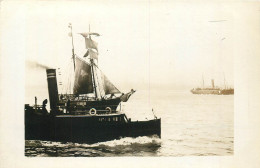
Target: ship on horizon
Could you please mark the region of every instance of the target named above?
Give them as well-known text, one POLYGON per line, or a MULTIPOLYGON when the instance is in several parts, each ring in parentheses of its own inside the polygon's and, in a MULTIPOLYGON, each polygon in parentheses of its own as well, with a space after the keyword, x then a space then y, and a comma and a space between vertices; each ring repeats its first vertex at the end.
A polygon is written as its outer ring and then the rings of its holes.
POLYGON ((196 94, 206 94, 223 95, 233 95, 234 93, 234 89, 226 86, 226 82, 224 77, 224 86, 225 84, 224 88, 216 87, 214 83, 214 79, 211 80, 212 87, 211 88, 209 87, 204 87, 204 79, 202 76, 202 80, 203 84, 202 88, 193 88, 191 91, 191 93, 196 94))

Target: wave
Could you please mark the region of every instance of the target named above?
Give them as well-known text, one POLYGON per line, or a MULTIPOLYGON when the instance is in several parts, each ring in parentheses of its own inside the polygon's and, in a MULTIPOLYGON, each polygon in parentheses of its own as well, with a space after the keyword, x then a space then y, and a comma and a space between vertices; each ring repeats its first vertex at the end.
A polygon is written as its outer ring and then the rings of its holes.
POLYGON ((68 143, 56 142, 47 141, 29 140, 26 141, 26 150, 25 152, 26 156, 31 156, 30 154, 34 154, 32 156, 42 156, 42 154, 46 154, 46 156, 88 156, 92 157, 99 156, 156 156, 158 151, 161 146, 161 139, 155 136, 151 137, 143 136, 142 137, 132 138, 128 137, 110 141, 97 143, 93 144, 85 144, 66 142, 68 143))

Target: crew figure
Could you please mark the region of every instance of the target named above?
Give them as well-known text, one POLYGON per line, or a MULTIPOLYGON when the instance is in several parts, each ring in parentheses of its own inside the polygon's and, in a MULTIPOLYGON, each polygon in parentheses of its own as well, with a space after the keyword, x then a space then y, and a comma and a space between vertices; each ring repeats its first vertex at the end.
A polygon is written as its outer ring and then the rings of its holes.
POLYGON ((42 104, 42 110, 43 114, 47 114, 48 113, 46 107, 46 103, 47 105, 48 101, 49 100, 45 99, 42 104))
POLYGON ((60 100, 63 100, 64 95, 63 97, 62 93, 60 96, 60 100))

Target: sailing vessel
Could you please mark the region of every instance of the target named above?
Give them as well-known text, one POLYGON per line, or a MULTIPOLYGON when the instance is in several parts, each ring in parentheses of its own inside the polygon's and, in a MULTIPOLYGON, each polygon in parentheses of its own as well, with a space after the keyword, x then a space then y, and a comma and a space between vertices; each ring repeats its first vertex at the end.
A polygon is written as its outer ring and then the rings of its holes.
POLYGON ((204 85, 204 79, 202 76, 203 86, 202 88, 194 88, 190 91, 194 94, 207 94, 222 95, 230 95, 234 94, 234 89, 232 88, 227 88, 225 82, 226 84, 225 79, 224 77, 224 82, 225 88, 223 89, 215 86, 214 81, 214 79, 211 80, 212 87, 210 88, 205 88, 204 85))
POLYGON ((86 58, 81 58, 74 54, 74 50, 72 30, 72 26, 68 25, 71 29, 72 43, 72 53, 74 72, 74 81, 73 94, 58 94, 58 90, 56 74, 56 69, 46 69, 47 76, 50 107, 50 113, 46 111, 47 98, 41 106, 37 105, 37 99, 35 99, 35 106, 25 105, 25 139, 33 139, 78 142, 91 143, 105 141, 124 137, 151 136, 155 135, 161 138, 161 119, 153 118, 155 119, 144 121, 133 121, 124 114, 118 107, 121 102, 127 102, 131 95, 135 92, 132 88, 130 92, 125 94, 121 92, 116 88, 99 68, 97 63, 98 57, 98 50, 97 43, 92 38, 92 36, 99 36, 99 34, 90 32, 80 34, 85 38, 86 48, 87 50, 84 56, 86 58))

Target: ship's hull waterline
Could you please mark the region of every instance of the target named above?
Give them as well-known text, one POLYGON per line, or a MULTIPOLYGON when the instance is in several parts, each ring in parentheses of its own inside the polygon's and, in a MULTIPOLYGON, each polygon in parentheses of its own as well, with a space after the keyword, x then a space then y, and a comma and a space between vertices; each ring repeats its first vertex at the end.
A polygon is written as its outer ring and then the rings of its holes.
POLYGON ((101 115, 64 115, 52 116, 48 114, 46 115, 39 113, 35 113, 33 109, 26 109, 25 116, 25 140, 45 140, 54 141, 69 142, 88 143, 92 143, 105 141, 127 137, 150 136, 155 135, 161 138, 161 119, 157 119, 146 121, 131 121, 126 118, 125 114, 119 114, 101 115))
POLYGON ((234 94, 234 90, 232 89, 227 89, 223 90, 217 89, 194 89, 190 91, 194 94, 207 94, 222 95, 232 95, 234 94))

